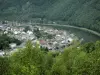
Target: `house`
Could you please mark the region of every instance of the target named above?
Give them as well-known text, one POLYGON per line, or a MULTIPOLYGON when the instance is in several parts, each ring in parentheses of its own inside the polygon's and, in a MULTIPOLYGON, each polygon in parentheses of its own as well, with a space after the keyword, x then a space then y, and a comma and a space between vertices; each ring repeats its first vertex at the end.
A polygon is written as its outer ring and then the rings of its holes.
POLYGON ((0 51, 0 56, 2 56, 6 53, 2 51, 1 53, 0 51))
POLYGON ((31 31, 27 31, 28 34, 31 35, 34 33, 31 31))
POLYGON ((47 46, 47 42, 45 40, 41 40, 39 41, 41 46, 46 48, 47 46))
POLYGON ((17 46, 16 43, 13 43, 9 44, 11 49, 15 48, 17 46))
POLYGON ((68 38, 68 42, 72 42, 74 40, 72 38, 68 38))

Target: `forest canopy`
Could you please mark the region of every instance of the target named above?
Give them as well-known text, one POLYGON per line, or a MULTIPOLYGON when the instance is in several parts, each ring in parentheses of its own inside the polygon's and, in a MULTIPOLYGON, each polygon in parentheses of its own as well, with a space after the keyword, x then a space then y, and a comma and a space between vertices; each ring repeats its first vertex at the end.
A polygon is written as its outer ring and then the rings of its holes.
POLYGON ((0 0, 0 20, 15 20, 19 21, 34 20, 34 18, 44 18, 48 20, 56 21, 59 22, 57 21, 62 21, 61 24, 63 23, 71 25, 80 26, 78 27, 83 27, 94 30, 95 31, 100 32, 100 0, 0 0))
POLYGON ((57 52, 46 52, 40 48, 39 49, 39 45, 38 45, 35 47, 33 47, 31 42, 29 41, 28 41, 25 48, 19 49, 18 50, 18 51, 10 55, 10 57, 6 56, 4 57, 0 57, 0 75, 99 75, 100 73, 99 68, 100 70, 100 41, 98 41, 95 43, 88 43, 84 45, 82 45, 79 47, 76 46, 78 45, 73 46, 69 46, 71 47, 65 49, 64 52, 61 53, 57 52), (92 46, 93 44, 94 48, 92 46))

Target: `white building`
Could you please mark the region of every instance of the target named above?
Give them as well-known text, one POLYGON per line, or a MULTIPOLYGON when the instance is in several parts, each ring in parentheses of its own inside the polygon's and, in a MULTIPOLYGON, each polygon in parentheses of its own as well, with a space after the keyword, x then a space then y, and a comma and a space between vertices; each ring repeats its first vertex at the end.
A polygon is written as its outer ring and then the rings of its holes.
POLYGON ((27 31, 28 34, 31 35, 34 33, 31 31, 27 31))
POLYGON ((12 49, 16 47, 17 46, 16 43, 13 43, 9 44, 12 49))
POLYGON ((71 42, 74 40, 72 38, 68 38, 68 41, 71 42))
POLYGON ((1 53, 0 51, 0 56, 2 56, 6 53, 2 51, 1 53))

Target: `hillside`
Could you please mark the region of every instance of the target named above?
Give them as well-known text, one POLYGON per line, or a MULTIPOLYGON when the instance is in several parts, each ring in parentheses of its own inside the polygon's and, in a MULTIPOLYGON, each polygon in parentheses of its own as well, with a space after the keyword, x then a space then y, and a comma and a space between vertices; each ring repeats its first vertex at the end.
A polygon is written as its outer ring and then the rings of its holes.
POLYGON ((13 52, 10 56, 0 57, 0 75, 99 75, 100 73, 100 41, 98 41, 95 43, 89 43, 82 45, 79 47, 78 48, 76 47, 80 45, 79 44, 73 45, 75 46, 70 46, 70 47, 64 50, 65 51, 60 53, 58 52, 53 51, 48 52, 47 50, 39 48, 39 46, 33 47, 32 43, 29 41, 27 43, 25 48, 19 49, 14 53, 13 52))
POLYGON ((100 32, 100 0, 0 0, 0 19, 15 20, 29 20, 35 18, 40 18, 40 17, 52 20, 58 21, 61 20, 59 21, 64 21, 64 23, 72 25, 80 26, 94 30, 100 32))

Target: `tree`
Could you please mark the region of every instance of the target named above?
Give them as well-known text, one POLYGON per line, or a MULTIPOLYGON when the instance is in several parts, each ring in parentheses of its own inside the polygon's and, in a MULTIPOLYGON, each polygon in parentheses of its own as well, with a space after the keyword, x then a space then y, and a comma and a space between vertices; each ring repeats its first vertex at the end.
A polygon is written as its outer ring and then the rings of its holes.
POLYGON ((18 45, 22 44, 21 43, 21 41, 17 39, 9 37, 7 34, 2 34, 4 35, 0 35, 0 48, 1 50, 5 50, 10 48, 9 44, 12 43, 16 43, 18 45))
POLYGON ((9 75, 10 73, 10 61, 8 57, 0 57, 0 75, 9 75))
POLYGON ((83 45, 83 50, 87 52, 87 53, 91 53, 94 49, 95 51, 95 44, 91 42, 89 43, 87 43, 83 45))
POLYGON ((13 62, 12 66, 12 70, 14 70, 13 73, 16 74, 20 74, 18 75, 22 74, 27 75, 27 74, 32 75, 38 75, 43 73, 43 64, 44 54, 40 51, 40 47, 39 49, 37 45, 35 48, 34 48, 31 42, 29 40, 26 45, 26 48, 19 50, 18 52, 13 54, 12 57, 12 64, 13 62))
POLYGON ((33 45, 31 42, 32 41, 28 41, 25 48, 20 49, 16 52, 12 54, 8 57, 0 57, 0 75, 99 75, 100 73, 100 45, 100 41, 98 41, 95 43, 88 43, 84 45, 81 45, 80 48, 77 48, 78 45, 79 47, 79 44, 71 46, 65 49, 64 52, 59 53, 55 52, 46 52, 39 47, 39 45, 36 45, 34 48, 33 45), (88 50, 89 52, 86 51, 88 50))
POLYGON ((26 26, 24 30, 26 32, 29 30, 31 30, 29 26, 26 26))

